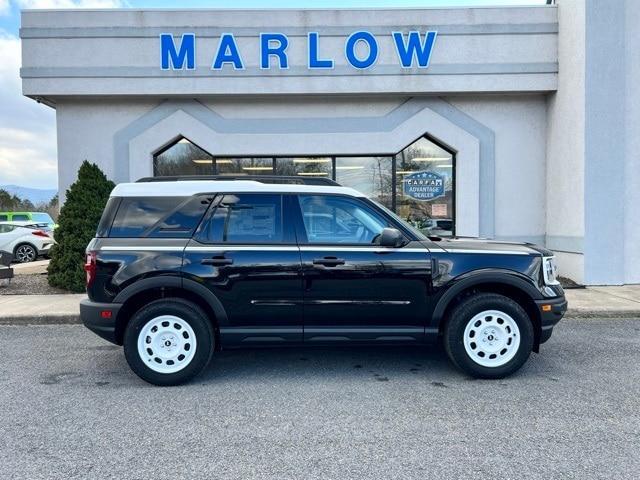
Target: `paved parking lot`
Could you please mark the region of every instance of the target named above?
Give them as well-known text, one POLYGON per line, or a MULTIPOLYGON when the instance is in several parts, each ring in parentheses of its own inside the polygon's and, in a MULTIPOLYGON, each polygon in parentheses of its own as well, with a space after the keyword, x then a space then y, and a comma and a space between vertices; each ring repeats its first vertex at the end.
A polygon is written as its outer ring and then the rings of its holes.
POLYGON ((191 385, 163 389, 144 384, 129 371, 121 351, 77 325, 39 326, 1 326, 0 402, 3 418, 0 427, 0 465, 6 478, 235 478, 312 478, 335 479, 358 478, 639 478, 640 464, 640 320, 564 320, 540 356, 534 354, 520 374, 502 381, 471 380, 451 368, 441 351, 427 352, 417 349, 312 349, 231 351, 219 354, 207 372, 191 385))

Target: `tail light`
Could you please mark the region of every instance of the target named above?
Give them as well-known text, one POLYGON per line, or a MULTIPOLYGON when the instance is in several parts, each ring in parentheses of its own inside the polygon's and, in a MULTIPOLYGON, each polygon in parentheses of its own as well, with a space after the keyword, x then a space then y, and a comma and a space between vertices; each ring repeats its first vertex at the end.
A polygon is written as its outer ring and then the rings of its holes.
POLYGON ((49 238, 50 236, 45 231, 39 230, 35 230, 31 232, 32 234, 33 235, 41 237, 45 237, 49 238))
POLYGON ((86 273, 86 287, 89 288, 95 279, 97 270, 97 266, 96 251, 91 251, 86 254, 86 260, 84 265, 84 269, 86 273))

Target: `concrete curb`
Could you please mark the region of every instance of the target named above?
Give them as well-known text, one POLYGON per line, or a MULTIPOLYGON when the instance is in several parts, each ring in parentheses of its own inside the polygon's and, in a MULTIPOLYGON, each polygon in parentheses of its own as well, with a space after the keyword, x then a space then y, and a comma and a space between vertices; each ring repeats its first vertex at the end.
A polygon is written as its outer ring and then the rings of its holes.
MULTIPOLYGON (((51 315, 27 316, 0 316, 0 325, 63 325, 82 324, 78 314, 49 314, 51 315)), ((632 311, 597 311, 569 310, 564 317, 566 319, 572 319, 585 320, 597 318, 616 319, 633 319, 640 320, 640 310, 632 311)))

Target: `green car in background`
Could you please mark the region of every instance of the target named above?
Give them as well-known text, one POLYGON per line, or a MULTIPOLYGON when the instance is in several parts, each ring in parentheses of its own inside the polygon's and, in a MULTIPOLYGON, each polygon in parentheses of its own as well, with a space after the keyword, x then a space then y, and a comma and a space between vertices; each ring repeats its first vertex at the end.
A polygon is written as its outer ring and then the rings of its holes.
POLYGON ((57 225, 49 214, 44 212, 0 212, 0 222, 32 222, 36 224, 46 224, 52 231, 57 225))

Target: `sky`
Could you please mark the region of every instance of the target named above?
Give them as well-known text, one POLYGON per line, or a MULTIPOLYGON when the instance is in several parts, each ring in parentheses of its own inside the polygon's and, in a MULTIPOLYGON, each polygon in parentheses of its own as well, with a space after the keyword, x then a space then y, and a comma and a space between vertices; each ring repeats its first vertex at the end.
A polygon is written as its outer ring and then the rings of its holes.
POLYGON ((545 0, 310 0, 271 0, 267 1, 251 0, 0 0, 0 185, 12 184, 34 188, 57 188, 57 160, 55 114, 54 110, 22 96, 19 72, 21 61, 20 41, 18 36, 21 9, 54 8, 364 8, 387 7, 428 7, 545 4, 545 0))

